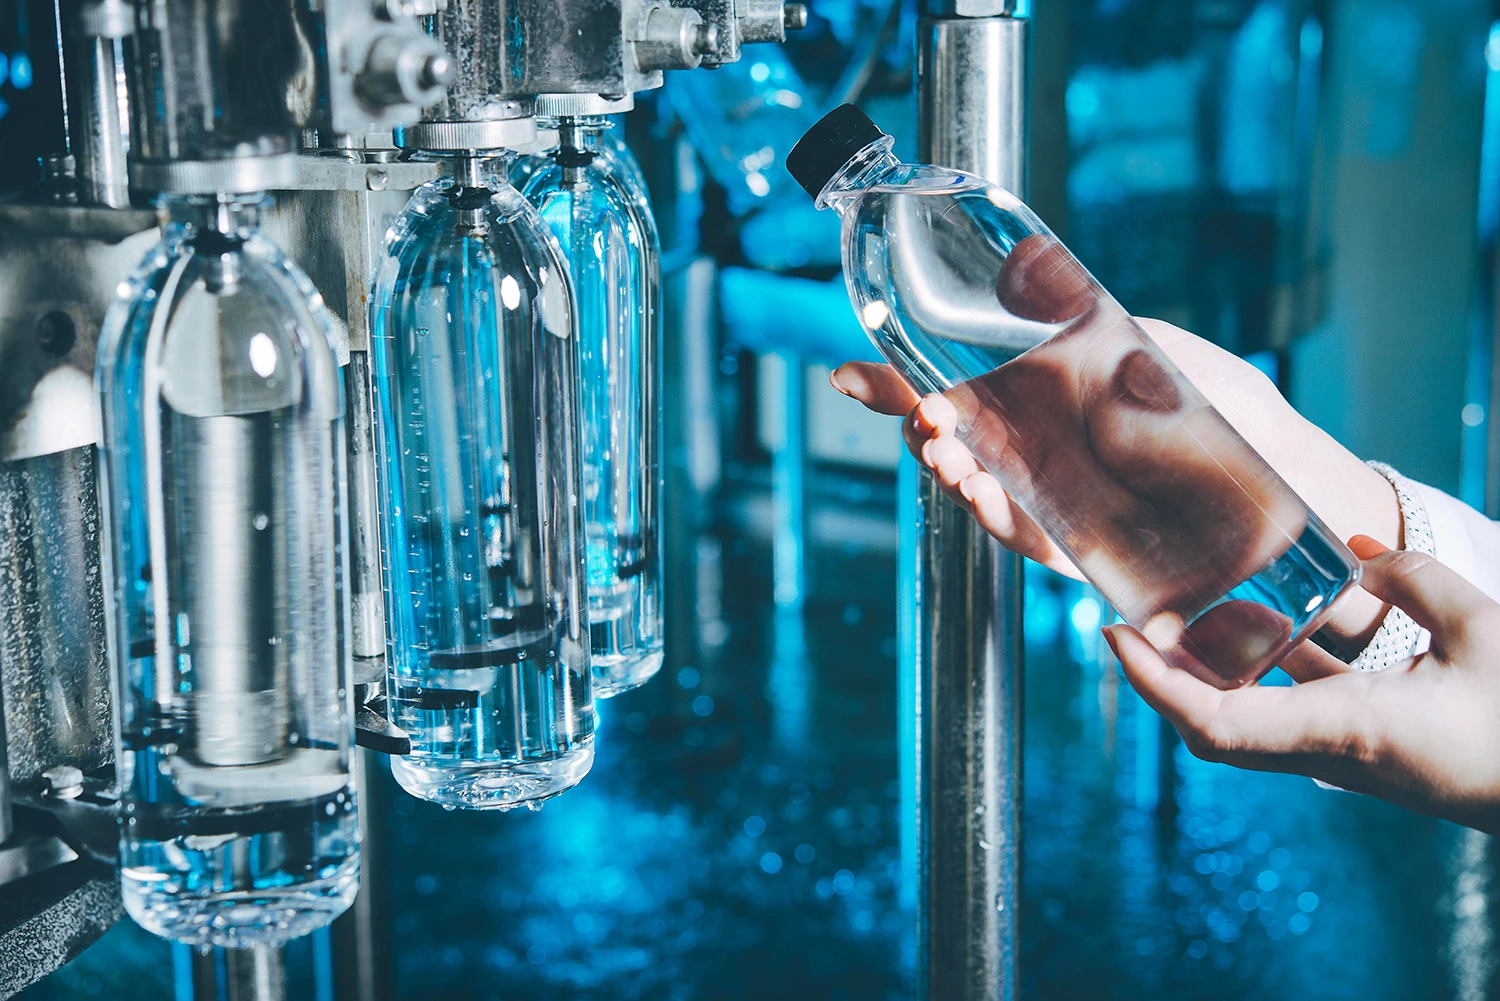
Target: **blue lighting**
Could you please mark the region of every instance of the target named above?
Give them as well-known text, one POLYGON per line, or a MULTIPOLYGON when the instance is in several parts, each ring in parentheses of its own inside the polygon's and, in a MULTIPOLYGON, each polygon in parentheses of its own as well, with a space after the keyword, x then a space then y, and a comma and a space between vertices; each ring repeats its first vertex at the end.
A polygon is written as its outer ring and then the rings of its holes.
POLYGON ((29 56, 24 52, 17 52, 11 57, 9 74, 12 85, 18 90, 24 90, 29 88, 33 81, 33 68, 29 56))
POLYGON ((0 86, 3 86, 7 79, 9 68, 9 58, 2 52, 0 52, 0 86))

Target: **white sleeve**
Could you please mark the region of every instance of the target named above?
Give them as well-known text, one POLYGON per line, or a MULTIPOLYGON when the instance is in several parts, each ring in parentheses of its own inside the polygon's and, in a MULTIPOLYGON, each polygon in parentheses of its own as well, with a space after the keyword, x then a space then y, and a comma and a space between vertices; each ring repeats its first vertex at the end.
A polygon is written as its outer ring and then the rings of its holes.
MULTIPOLYGON (((1440 490, 1407 479, 1387 465, 1371 462, 1370 466, 1391 482, 1400 503, 1402 523, 1402 550, 1430 554, 1495 599, 1500 601, 1500 525, 1440 490)), ((1369 645, 1351 664, 1361 670, 1383 670, 1428 650, 1431 636, 1399 609, 1391 608, 1369 645)))
POLYGON ((1432 553, 1437 560, 1458 573, 1493 599, 1500 601, 1500 525, 1457 499, 1435 488, 1420 484, 1413 484, 1426 509, 1433 541, 1432 553))

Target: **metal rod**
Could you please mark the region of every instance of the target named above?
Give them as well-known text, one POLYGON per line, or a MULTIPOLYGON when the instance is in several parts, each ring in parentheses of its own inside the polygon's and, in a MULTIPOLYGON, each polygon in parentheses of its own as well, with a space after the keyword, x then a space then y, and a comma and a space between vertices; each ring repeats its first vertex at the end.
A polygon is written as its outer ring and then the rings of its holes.
POLYGON ((389 767, 383 755, 368 749, 359 749, 354 760, 361 834, 361 868, 359 892, 351 908, 337 919, 332 928, 334 996, 337 1001, 389 1001, 394 992, 394 967, 391 934, 393 919, 386 880, 390 851, 390 829, 385 819, 390 815, 392 781, 385 771, 389 767))
POLYGON ((347 484, 351 554, 351 645, 356 664, 355 684, 383 679, 386 646, 383 585, 379 531, 379 492, 374 451, 373 406, 370 392, 368 351, 351 351, 349 363, 345 367, 347 484))
POLYGON ((191 977, 193 988, 193 1001, 286 1001, 286 980, 283 948, 268 946, 257 946, 245 949, 229 949, 193 950, 191 956, 191 977))
POLYGON ((114 39, 84 36, 73 40, 70 50, 74 56, 67 79, 71 89, 69 133, 76 164, 78 196, 83 202, 117 208, 129 207, 129 196, 124 124, 118 87, 118 66, 114 39))
MULTIPOLYGON (((1004 552, 966 514, 942 496, 931 476, 923 476, 919 491, 918 635, 915 666, 918 702, 919 981, 924 997, 937 1001, 1014 1001, 1018 996, 1022 685, 1021 605, 1023 570, 1019 559, 1004 552)), ((929 11, 918 23, 919 148, 921 161, 972 171, 1024 197, 1026 21, 1008 16, 965 18, 929 11)))
POLYGON ((3 685, 0 685, 0 846, 10 839, 13 829, 13 822, 9 786, 8 748, 4 709, 3 685))

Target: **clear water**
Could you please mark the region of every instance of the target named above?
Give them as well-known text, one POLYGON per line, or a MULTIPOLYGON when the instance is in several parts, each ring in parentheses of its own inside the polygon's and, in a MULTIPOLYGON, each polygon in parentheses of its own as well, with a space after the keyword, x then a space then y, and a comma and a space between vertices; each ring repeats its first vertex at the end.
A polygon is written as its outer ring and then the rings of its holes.
POLYGON ((857 311, 881 351, 919 392, 943 392, 960 411, 960 438, 1128 622, 1141 629, 1172 661, 1223 688, 1258 680, 1288 649, 1323 624, 1336 598, 1359 576, 1357 562, 1275 472, 1254 452, 1027 208, 1002 190, 953 171, 901 165, 885 154, 855 168, 824 197, 845 215, 845 271, 857 311))
POLYGON ((127 913, 147 931, 191 945, 237 947, 285 942, 327 925, 351 904, 359 886, 358 823, 352 786, 326 796, 246 810, 203 810, 126 804, 121 845, 121 886, 127 913))
POLYGON ((536 205, 568 259, 578 310, 583 452, 583 509, 587 542, 588 601, 595 696, 608 697, 643 684, 657 673, 663 661, 660 438, 661 432, 660 386, 659 243, 637 167, 625 146, 606 141, 602 120, 586 129, 585 165, 561 167, 556 152, 517 166, 528 179, 522 193, 536 205))
POLYGON ((383 504, 391 721, 412 733, 413 754, 393 761, 393 773, 411 794, 448 806, 504 809, 557 794, 575 784, 591 765, 594 722, 584 590, 584 538, 580 513, 577 357, 572 296, 562 255, 534 209, 489 168, 483 187, 464 187, 443 179, 419 189, 390 235, 373 302, 371 362, 383 504))
POLYGON ((348 670, 341 382, 328 318, 306 278, 254 231, 254 205, 185 201, 171 206, 174 221, 107 317, 99 351, 104 430, 101 457, 110 636, 122 818, 122 886, 130 915, 152 932, 200 946, 276 942, 326 924, 352 900, 358 873, 357 825, 349 764, 352 731, 348 670), (216 213, 229 216, 225 234, 206 228, 216 213))

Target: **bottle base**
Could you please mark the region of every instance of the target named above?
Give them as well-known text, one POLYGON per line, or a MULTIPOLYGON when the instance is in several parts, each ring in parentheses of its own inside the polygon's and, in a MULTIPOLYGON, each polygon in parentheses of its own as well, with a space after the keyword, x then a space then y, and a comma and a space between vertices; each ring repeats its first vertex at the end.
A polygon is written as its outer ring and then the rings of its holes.
POLYGON ((359 861, 353 857, 327 877, 297 884, 259 889, 189 894, 162 890, 162 878, 141 879, 126 868, 121 875, 122 894, 127 914, 142 928, 158 936, 195 947, 243 948, 282 944, 326 926, 347 909, 355 898, 359 884, 359 861))
POLYGON ((636 688, 644 684, 657 674, 664 662, 664 653, 658 650, 642 655, 626 655, 611 657, 595 655, 591 662, 594 698, 608 698, 636 688))
POLYGON ((543 801, 572 788, 589 772, 595 756, 591 741, 583 746, 551 759, 520 762, 425 764, 426 759, 419 757, 392 757, 392 773, 401 787, 413 796, 449 809, 508 810, 522 806, 537 809, 543 801))

